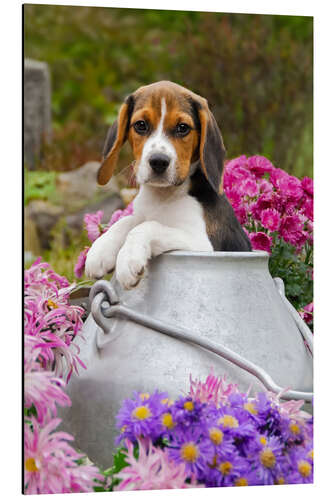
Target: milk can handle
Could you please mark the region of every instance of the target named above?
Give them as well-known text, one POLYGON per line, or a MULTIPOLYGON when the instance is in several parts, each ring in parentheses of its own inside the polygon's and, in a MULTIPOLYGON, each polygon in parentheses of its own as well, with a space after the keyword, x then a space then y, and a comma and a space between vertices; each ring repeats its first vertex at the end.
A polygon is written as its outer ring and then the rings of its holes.
POLYGON ((106 320, 115 316, 124 318, 177 339, 198 345, 233 363, 244 370, 258 378, 267 389, 277 394, 284 400, 304 400, 312 403, 313 396, 313 392, 306 392, 287 390, 277 385, 268 373, 262 368, 226 347, 204 338, 199 338, 190 331, 184 328, 157 320, 133 310, 126 306, 120 304, 115 291, 111 284, 105 280, 101 280, 94 285, 91 290, 90 297, 92 304, 91 310, 94 319, 107 335, 110 330, 110 322, 106 320), (102 309, 101 305, 103 301, 109 302, 109 306, 102 309))

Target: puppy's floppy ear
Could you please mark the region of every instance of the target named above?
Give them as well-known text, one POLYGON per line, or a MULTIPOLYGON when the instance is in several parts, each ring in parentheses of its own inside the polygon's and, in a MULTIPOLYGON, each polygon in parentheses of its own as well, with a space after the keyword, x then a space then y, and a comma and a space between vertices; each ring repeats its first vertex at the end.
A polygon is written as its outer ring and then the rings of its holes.
POLYGON ((134 99, 131 94, 125 101, 120 108, 117 119, 109 129, 103 150, 103 159, 97 175, 97 180, 100 185, 105 185, 109 180, 113 174, 118 158, 121 147, 127 139, 129 126, 130 121, 134 106, 134 99))
POLYGON ((207 100, 200 97, 200 99, 193 99, 200 123, 200 147, 199 145, 200 161, 201 167, 206 178, 216 193, 222 194, 223 190, 222 179, 225 153, 226 153, 220 130, 214 117, 208 106, 207 100))

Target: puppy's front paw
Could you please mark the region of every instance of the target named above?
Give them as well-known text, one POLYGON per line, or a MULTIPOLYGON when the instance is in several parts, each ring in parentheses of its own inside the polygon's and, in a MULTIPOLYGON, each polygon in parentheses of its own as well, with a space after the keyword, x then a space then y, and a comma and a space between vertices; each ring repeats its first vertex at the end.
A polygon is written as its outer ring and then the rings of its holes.
POLYGON ((123 288, 128 289, 134 288, 141 280, 144 274, 149 257, 147 249, 141 245, 133 247, 125 244, 119 252, 116 265, 116 278, 123 288))
POLYGON ((100 279, 106 274, 114 269, 117 255, 116 256, 115 250, 107 239, 101 239, 104 237, 102 235, 99 239, 94 242, 92 246, 87 255, 85 266, 85 273, 88 278, 96 279, 100 279))

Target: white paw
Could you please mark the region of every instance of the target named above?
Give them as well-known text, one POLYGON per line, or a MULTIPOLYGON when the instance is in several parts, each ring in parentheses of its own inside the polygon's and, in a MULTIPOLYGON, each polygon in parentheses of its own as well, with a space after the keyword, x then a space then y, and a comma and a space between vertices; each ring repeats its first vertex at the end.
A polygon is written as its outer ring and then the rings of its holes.
POLYGON ((96 279, 100 279, 106 274, 110 272, 114 269, 116 261, 118 248, 111 242, 109 238, 103 236, 107 235, 103 235, 95 241, 89 251, 87 255, 85 266, 85 273, 88 278, 96 279))
POLYGON ((130 289, 136 286, 140 281, 144 275, 149 256, 148 248, 143 245, 133 245, 125 243, 119 252, 116 265, 116 277, 121 286, 125 289, 130 289))

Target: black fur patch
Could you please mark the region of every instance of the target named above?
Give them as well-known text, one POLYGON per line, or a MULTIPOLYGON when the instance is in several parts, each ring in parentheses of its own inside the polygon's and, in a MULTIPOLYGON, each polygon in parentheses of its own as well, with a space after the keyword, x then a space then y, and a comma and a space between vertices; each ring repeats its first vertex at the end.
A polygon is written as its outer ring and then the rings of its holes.
POLYGON ((233 209, 225 194, 219 196, 207 181, 202 171, 198 168, 195 173, 191 176, 191 186, 189 194, 197 199, 202 205, 204 210, 207 233, 212 244, 214 251, 250 251, 252 250, 250 241, 236 217, 233 209))

